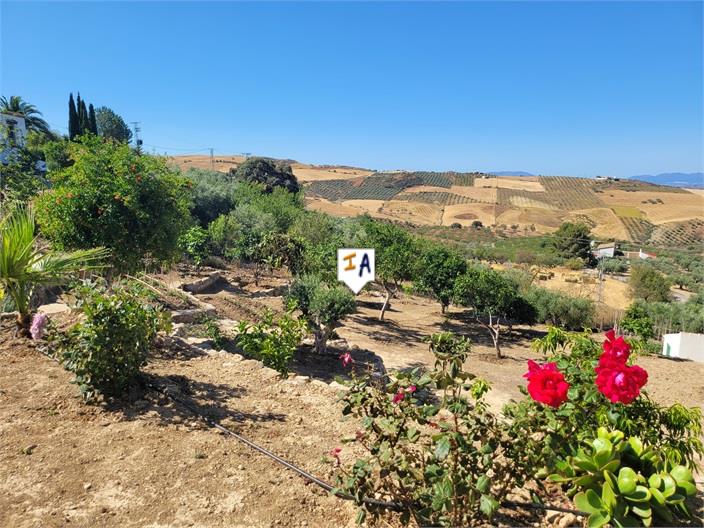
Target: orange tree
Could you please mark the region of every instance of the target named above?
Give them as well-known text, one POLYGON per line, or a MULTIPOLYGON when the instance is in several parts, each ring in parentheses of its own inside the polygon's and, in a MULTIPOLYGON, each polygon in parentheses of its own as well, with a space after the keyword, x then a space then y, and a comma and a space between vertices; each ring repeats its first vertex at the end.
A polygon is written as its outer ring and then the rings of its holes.
POLYGON ((137 154, 127 145, 91 136, 85 136, 70 145, 69 150, 73 165, 49 174, 53 189, 39 196, 36 201, 37 217, 43 235, 52 241, 58 249, 83 249, 101 246, 110 249, 113 264, 121 271, 135 270, 144 257, 149 256, 158 261, 164 261, 176 255, 178 238, 190 221, 188 183, 166 165, 162 158, 137 154))

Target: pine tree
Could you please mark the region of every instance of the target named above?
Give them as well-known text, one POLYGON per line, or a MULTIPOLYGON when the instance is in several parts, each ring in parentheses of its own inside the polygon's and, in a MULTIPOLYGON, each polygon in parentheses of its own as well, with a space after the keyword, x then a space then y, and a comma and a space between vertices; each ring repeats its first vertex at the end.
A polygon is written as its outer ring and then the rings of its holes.
POLYGON ((79 133, 78 115, 77 112, 76 107, 72 93, 71 92, 69 99, 69 121, 68 125, 69 133, 69 137, 72 141, 79 133))
POLYGON ((89 116, 90 130, 93 134, 97 135, 98 134, 97 129, 97 125, 95 111, 92 102, 89 106, 89 116))

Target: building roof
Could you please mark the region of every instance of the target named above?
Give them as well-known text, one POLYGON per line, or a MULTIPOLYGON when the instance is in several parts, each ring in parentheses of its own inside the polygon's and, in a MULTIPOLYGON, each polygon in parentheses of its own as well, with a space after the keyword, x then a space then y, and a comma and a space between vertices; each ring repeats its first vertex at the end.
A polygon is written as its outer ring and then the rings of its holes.
POLYGON ((597 249, 608 249, 617 247, 615 242, 610 242, 608 243, 604 243, 597 245, 597 249))

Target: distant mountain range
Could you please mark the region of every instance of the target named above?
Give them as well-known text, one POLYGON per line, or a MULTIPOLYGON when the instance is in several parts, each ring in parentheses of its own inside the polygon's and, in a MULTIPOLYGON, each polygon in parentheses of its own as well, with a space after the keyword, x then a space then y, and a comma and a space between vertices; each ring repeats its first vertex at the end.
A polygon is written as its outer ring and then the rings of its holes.
POLYGON ((533 174, 528 172, 522 171, 493 171, 488 173, 497 176, 536 176, 533 174))
POLYGON ((700 172, 696 172, 694 173, 663 173, 655 175, 637 175, 629 178, 655 184, 677 187, 704 188, 704 173, 700 172))
MULTIPOLYGON (((655 175, 637 175, 628 177, 623 179, 633 179, 659 185, 678 187, 695 188, 704 188, 704 172, 684 173, 674 172, 672 173, 663 173, 655 175)), ((488 174, 499 176, 535 176, 534 174, 523 171, 493 171, 488 174)))

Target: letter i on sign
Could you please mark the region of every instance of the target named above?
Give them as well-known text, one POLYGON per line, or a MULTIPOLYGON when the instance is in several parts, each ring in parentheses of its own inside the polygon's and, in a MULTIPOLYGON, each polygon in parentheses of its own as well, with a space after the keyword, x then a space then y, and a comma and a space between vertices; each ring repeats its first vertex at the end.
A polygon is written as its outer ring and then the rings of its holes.
POLYGON ((375 249, 344 248, 337 250, 337 260, 338 280, 344 282, 356 295, 369 282, 375 280, 375 249))

